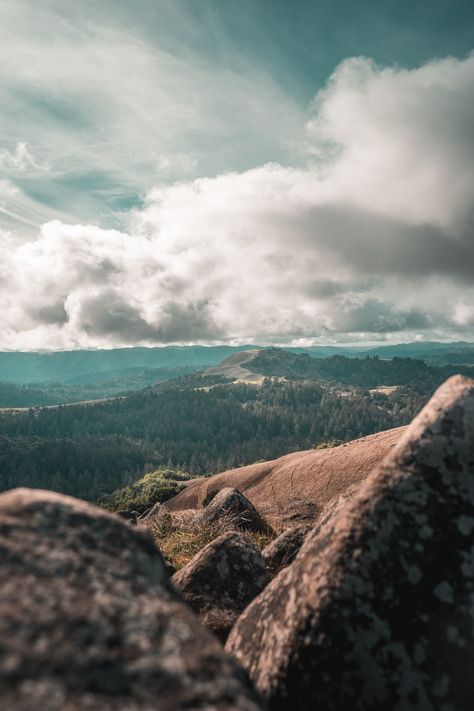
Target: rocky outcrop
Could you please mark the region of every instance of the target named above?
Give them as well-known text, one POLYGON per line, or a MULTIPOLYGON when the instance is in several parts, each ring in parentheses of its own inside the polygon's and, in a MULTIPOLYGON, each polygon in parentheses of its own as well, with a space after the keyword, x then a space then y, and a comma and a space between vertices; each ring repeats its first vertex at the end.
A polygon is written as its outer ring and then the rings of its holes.
POLYGON ((280 570, 289 565, 294 559, 302 545, 307 534, 310 529, 310 525, 304 524, 286 530, 264 548, 262 552, 267 570, 272 577, 277 574, 280 570))
POLYGON ((1 708, 10 711, 27 711, 43 709, 49 711, 77 710, 170 711, 178 709, 226 709, 255 711, 260 705, 243 672, 226 656, 218 642, 203 628, 195 616, 179 598, 169 582, 159 553, 146 533, 95 507, 58 494, 22 489, 0 495, 0 688, 1 708))
POLYGON ((260 515, 253 505, 241 492, 236 489, 230 488, 224 488, 214 497, 201 514, 200 520, 203 525, 210 526, 221 526, 223 529, 228 528, 245 530, 249 531, 267 533, 271 532, 271 528, 267 523, 260 515))
POLYGON ((173 576, 172 581, 179 593, 198 615, 203 624, 222 641, 226 639, 234 623, 242 611, 262 590, 268 581, 264 560, 258 547, 251 537, 237 532, 227 532, 218 537, 203 549, 183 568, 173 576))
POLYGON ((474 704, 474 687, 465 663, 474 656, 474 381, 456 376, 445 383, 411 425, 396 448, 370 476, 351 501, 336 509, 320 529, 310 533, 293 564, 282 572, 244 612, 228 638, 227 648, 247 668, 272 711, 295 708, 301 711, 317 709, 471 709, 474 704))
POLYGON ((406 428, 401 427, 361 438, 334 448, 309 450, 291 453, 275 460, 257 463, 237 468, 209 477, 195 479, 187 482, 185 489, 176 496, 164 503, 169 511, 179 511, 199 508, 200 503, 225 488, 231 487, 239 490, 246 496, 268 522, 277 527, 281 525, 286 526, 293 521, 300 523, 314 521, 331 500, 343 494, 348 487, 361 484, 370 473, 385 457, 398 442, 406 428))

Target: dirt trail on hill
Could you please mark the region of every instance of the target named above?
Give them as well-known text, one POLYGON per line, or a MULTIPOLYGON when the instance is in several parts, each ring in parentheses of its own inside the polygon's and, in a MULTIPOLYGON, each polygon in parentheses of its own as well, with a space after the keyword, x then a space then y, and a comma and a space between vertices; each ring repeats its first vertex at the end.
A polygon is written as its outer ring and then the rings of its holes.
POLYGON ((331 449, 301 451, 289 454, 275 460, 250 465, 226 471, 208 478, 199 478, 190 481, 185 490, 165 504, 170 511, 199 508, 206 496, 225 487, 236 487, 266 516, 289 516, 309 502, 314 504, 316 514, 321 510, 335 497, 343 493, 351 486, 360 483, 385 456, 398 441, 407 427, 400 427, 364 437, 331 449))
POLYGON ((240 382, 257 385, 261 384, 265 378, 265 376, 255 373, 245 367, 245 365, 251 362, 261 350, 257 349, 238 352, 225 359, 222 363, 217 366, 211 367, 204 371, 204 375, 210 376, 217 375, 222 375, 240 382))

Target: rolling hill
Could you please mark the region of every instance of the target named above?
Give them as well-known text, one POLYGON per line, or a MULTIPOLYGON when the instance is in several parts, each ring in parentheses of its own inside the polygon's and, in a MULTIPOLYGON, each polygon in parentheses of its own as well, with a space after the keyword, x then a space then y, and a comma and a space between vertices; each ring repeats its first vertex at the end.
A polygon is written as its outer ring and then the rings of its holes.
POLYGON ((249 350, 251 346, 234 347, 226 346, 171 346, 151 348, 144 347, 103 350, 80 350, 59 352, 0 352, 0 382, 23 383, 44 383, 48 382, 76 384, 86 384, 111 378, 128 376, 147 369, 164 368, 181 368, 190 366, 196 369, 202 369, 218 364, 230 354, 243 350, 249 350))

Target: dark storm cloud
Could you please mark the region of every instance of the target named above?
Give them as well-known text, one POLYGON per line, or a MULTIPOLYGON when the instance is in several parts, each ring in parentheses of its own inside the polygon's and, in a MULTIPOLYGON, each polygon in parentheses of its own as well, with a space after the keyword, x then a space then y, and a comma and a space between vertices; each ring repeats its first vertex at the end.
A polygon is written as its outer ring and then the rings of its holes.
POLYGON ((302 234, 307 242, 323 250, 332 258, 336 258, 361 274, 394 275, 409 277, 439 275, 455 278, 472 284, 474 280, 474 233, 469 241, 463 242, 458 238, 448 234, 438 226, 426 224, 419 225, 391 218, 381 217, 369 211, 345 207, 319 207, 311 210, 300 220, 303 226, 302 234))
POLYGON ((363 332, 368 333, 381 333, 398 332, 406 330, 424 330, 432 326, 432 320, 428 314, 416 310, 400 311, 389 305, 372 299, 358 305, 339 310, 335 313, 332 323, 334 330, 338 332, 349 333, 363 332))
POLYGON ((126 342, 148 341, 159 342, 187 342, 197 340, 215 339, 220 335, 207 312, 206 303, 181 305, 171 302, 164 304, 159 313, 160 321, 159 325, 148 322, 137 307, 133 307, 123 299, 119 292, 107 290, 93 296, 84 298, 81 303, 79 327, 91 336, 110 337, 118 335, 126 342))
POLYGON ((58 302, 42 306, 35 308, 33 307, 30 312, 31 316, 39 322, 50 324, 64 325, 68 320, 68 315, 63 301, 58 301, 58 302))

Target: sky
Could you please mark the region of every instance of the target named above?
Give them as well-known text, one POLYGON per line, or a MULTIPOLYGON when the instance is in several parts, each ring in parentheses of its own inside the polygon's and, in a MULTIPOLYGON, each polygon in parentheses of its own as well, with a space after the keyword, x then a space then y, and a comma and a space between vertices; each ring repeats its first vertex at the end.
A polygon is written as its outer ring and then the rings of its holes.
POLYGON ((474 6, 471 0, 199 0, 82 0, 0 0, 0 350, 36 350, 200 343, 310 344, 400 342, 415 340, 474 340, 474 6))

